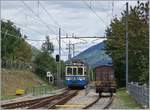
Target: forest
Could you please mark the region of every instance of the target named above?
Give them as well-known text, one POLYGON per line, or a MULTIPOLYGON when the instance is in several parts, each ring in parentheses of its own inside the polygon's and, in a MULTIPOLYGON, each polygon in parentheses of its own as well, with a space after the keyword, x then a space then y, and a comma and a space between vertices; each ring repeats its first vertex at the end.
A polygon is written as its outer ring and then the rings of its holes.
MULTIPOLYGON (((27 35, 22 35, 20 30, 21 29, 17 27, 9 20, 5 21, 1 20, 1 55, 2 63, 6 61, 17 62, 18 62, 20 66, 22 62, 24 63, 28 63, 32 65, 32 71, 33 71, 40 77, 46 80, 46 72, 49 71, 50 71, 55 74, 53 75, 55 76, 56 71, 57 73, 56 67, 56 63, 55 59, 52 55, 54 48, 53 44, 49 41, 49 36, 46 36, 45 42, 41 45, 41 49, 39 50, 32 46, 26 41, 27 37, 27 35)), ((62 71, 63 69, 64 62, 62 61, 61 61, 62 67, 62 71)))
MULTIPOLYGON (((149 81, 149 2, 140 2, 138 1, 136 6, 132 7, 129 8, 128 21, 128 63, 129 71, 128 69, 129 82, 138 82, 142 84, 146 83, 147 85, 149 81)), ((106 34, 107 40, 105 41, 107 54, 111 56, 113 61, 113 66, 115 70, 115 74, 117 83, 119 87, 125 86, 125 60, 125 26, 126 16, 126 12, 125 10, 121 13, 121 17, 119 18, 115 17, 111 22, 111 23, 107 29, 106 30, 106 34)))

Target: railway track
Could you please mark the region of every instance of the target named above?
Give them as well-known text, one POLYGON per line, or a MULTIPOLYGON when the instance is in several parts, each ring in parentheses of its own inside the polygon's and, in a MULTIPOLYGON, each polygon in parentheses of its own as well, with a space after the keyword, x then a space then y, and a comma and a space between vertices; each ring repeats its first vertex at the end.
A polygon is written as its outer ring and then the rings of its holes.
POLYGON ((83 109, 109 109, 109 108, 111 105, 113 101, 114 97, 112 96, 113 97, 107 96, 101 96, 103 97, 98 97, 90 103, 86 104, 85 102, 83 103, 79 103, 81 102, 77 103, 78 102, 73 103, 72 102, 67 104, 62 105, 58 104, 56 104, 56 108, 59 109, 65 109, 63 108, 72 109, 76 109, 74 108, 83 109))
MULTIPOLYGON (((57 108, 57 105, 63 105, 73 97, 77 95, 78 91, 79 90, 65 90, 64 92, 59 94, 47 97, 40 98, 31 100, 24 101, 12 103, 10 103, 2 105, 0 106, 4 109, 14 109, 18 108, 35 109, 39 109, 37 108, 44 109, 53 109, 57 108)), ((114 98, 112 95, 112 97, 108 96, 103 96, 101 97, 97 97, 94 101, 87 105, 82 106, 79 108, 84 109, 108 109, 112 103, 114 98)))
POLYGON ((88 105, 82 108, 85 109, 108 109, 112 103, 114 99, 113 95, 112 97, 106 96, 102 96, 104 97, 99 97, 94 101, 88 105))
POLYGON ((47 97, 40 98, 36 99, 23 101, 19 102, 10 103, 1 105, 2 108, 5 109, 11 109, 20 108, 33 109, 45 107, 51 108, 54 107, 55 103, 57 103, 55 104, 62 102, 60 103, 64 103, 71 98, 77 94, 77 91, 65 90, 63 93, 47 97))

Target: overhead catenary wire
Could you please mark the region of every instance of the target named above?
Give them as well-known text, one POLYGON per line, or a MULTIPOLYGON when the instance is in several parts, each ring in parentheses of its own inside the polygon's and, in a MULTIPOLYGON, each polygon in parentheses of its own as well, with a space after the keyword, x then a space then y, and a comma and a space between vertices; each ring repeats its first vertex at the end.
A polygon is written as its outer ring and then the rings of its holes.
MULTIPOLYGON (((23 3, 34 15, 40 19, 40 21, 44 23, 48 29, 50 29, 53 33, 54 35, 55 33, 48 25, 48 24, 43 21, 40 16, 37 15, 27 4, 23 1, 22 0, 23 3)), ((57 39, 56 39, 57 41, 59 40, 57 39)), ((62 48, 61 49, 63 52, 62 48)))
POLYGON ((98 16, 96 17, 107 26, 107 24, 95 11, 86 1, 82 0, 85 5, 96 15, 94 16, 98 16))
MULTIPOLYGON (((57 21, 55 21, 51 15, 45 8, 41 3, 39 3, 43 9, 49 16, 49 17, 53 19, 54 23, 60 26, 57 21)), ((26 2, 22 2, 31 10, 32 14, 33 13, 37 16, 32 9, 28 6, 27 6, 28 5, 24 3, 26 2)), ((37 17, 43 22, 40 18, 39 16, 37 17)), ((49 28, 47 25, 47 24, 45 25, 49 28)), ((96 12, 94 10, 92 11, 96 12)), ((97 13, 95 13, 95 14, 96 14, 97 13)), ((44 22, 44 24, 45 24, 45 23, 44 22)), ((55 32, 54 31, 54 33, 55 33, 55 32)))
MULTIPOLYGON (((30 21, 32 19, 37 21, 38 22, 42 25, 45 26, 45 24, 43 24, 40 20, 39 22, 39 17, 38 19, 35 15, 35 17, 28 14, 23 11, 24 9, 23 7, 22 10, 22 14, 23 12, 26 16, 30 17, 30 21)), ((15 13, 14 16, 16 15, 15 13)), ((19 12, 20 12, 20 11, 19 10, 19 12)), ((46 26, 46 28, 47 28, 47 27, 46 26)))
MULTIPOLYGON (((30 30, 31 31, 32 29, 32 32, 38 33, 42 35, 45 33, 42 33, 42 32, 31 27, 26 26, 22 24, 15 22, 13 22, 13 24, 21 26, 21 28, 19 26, 20 30, 22 28, 24 28, 26 30, 30 30)), ((7 19, 2 18, 2 21, 7 21, 7 19)))
MULTIPOLYGON (((48 24, 45 23, 34 11, 23 1, 22 1, 25 6, 37 17, 40 21, 41 22, 44 24, 45 24, 45 25, 49 30, 50 28, 48 25, 48 24)), ((26 38, 25 40, 32 41, 45 41, 45 40, 31 39, 26 38)), ((10 36, 17 37, 18 39, 18 37, 11 34, 7 34, 10 36)), ((55 35, 55 32, 51 29, 51 30, 55 35)), ((42 33, 38 32, 39 33, 41 34, 42 33)), ((21 38, 23 39, 22 36, 21 38)), ((63 52, 62 48, 61 49, 63 52)), ((24 28, 26 28, 25 26, 24 28)), ((15 24, 15 23, 14 22, 14 24, 15 24)), ((17 24, 17 23, 16 22, 16 24, 17 24)), ((57 39, 56 38, 56 40, 57 40, 57 39)))
POLYGON ((54 24, 58 25, 55 27, 59 26, 57 27, 60 27, 59 23, 54 19, 50 12, 48 12, 46 8, 45 8, 41 2, 39 2, 39 4, 45 12, 49 17, 52 21, 53 19, 54 24))
MULTIPOLYGON (((30 41, 45 41, 47 40, 41 39, 33 39, 20 37, 14 35, 9 33, 5 34, 7 35, 17 38, 24 39, 30 41)), ((51 38, 53 39, 48 39, 51 40, 55 40, 57 38, 51 38)), ((1 31, 0 32, 4 34, 6 33, 1 31)))
POLYGON ((61 30, 62 30, 66 33, 67 33, 58 22, 58 21, 54 19, 53 15, 48 11, 47 10, 41 2, 39 2, 39 4, 41 7, 49 17, 54 23, 56 26, 53 27, 57 28, 61 28, 61 30))
POLYGON ((50 29, 52 34, 57 34, 52 30, 54 29, 51 29, 47 23, 41 19, 41 17, 36 14, 23 0, 22 2, 27 8, 28 9, 41 21, 48 29, 50 32, 50 29))
MULTIPOLYGON (((45 9, 43 5, 39 2, 40 6, 44 9, 42 10, 46 10, 45 11, 49 16, 49 17, 53 18, 54 17, 50 16, 50 13, 45 9)), ((36 15, 32 9, 26 4, 24 3, 26 2, 22 2, 27 6, 28 6, 28 7, 32 12, 33 13, 41 20, 43 21, 41 22, 44 22, 40 17, 36 15)), ((53 19, 55 22, 56 23, 58 23, 56 24, 60 26, 57 21, 56 21, 53 19)), ((56 37, 56 39, 58 42, 59 43, 58 39, 56 37)), ((62 52, 64 52, 62 48, 61 47, 62 52)), ((47 25, 47 24, 45 25, 49 28, 47 25)), ((53 33, 55 34, 54 30, 53 33)), ((57 26, 52 26, 55 27, 57 26)), ((41 40, 36 40, 39 41, 41 40)))

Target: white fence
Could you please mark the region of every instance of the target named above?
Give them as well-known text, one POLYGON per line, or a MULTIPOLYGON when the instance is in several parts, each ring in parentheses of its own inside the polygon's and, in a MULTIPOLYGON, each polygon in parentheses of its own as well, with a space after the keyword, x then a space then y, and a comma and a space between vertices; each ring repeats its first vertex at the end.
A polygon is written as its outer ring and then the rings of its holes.
POLYGON ((128 86, 128 90, 130 95, 139 103, 145 108, 148 108, 149 106, 149 88, 144 85, 138 85, 138 83, 129 83, 128 86))

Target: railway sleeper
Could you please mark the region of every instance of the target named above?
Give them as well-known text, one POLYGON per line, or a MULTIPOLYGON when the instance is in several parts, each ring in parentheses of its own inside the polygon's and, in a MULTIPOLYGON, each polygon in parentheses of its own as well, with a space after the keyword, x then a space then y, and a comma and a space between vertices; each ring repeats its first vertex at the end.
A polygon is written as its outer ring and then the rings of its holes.
POLYGON ((58 105, 66 103, 66 102, 76 95, 77 95, 77 91, 73 93, 66 96, 65 96, 59 100, 55 101, 54 100, 54 104, 53 101, 49 106, 48 104, 48 109, 53 109, 57 107, 54 105, 58 105))

